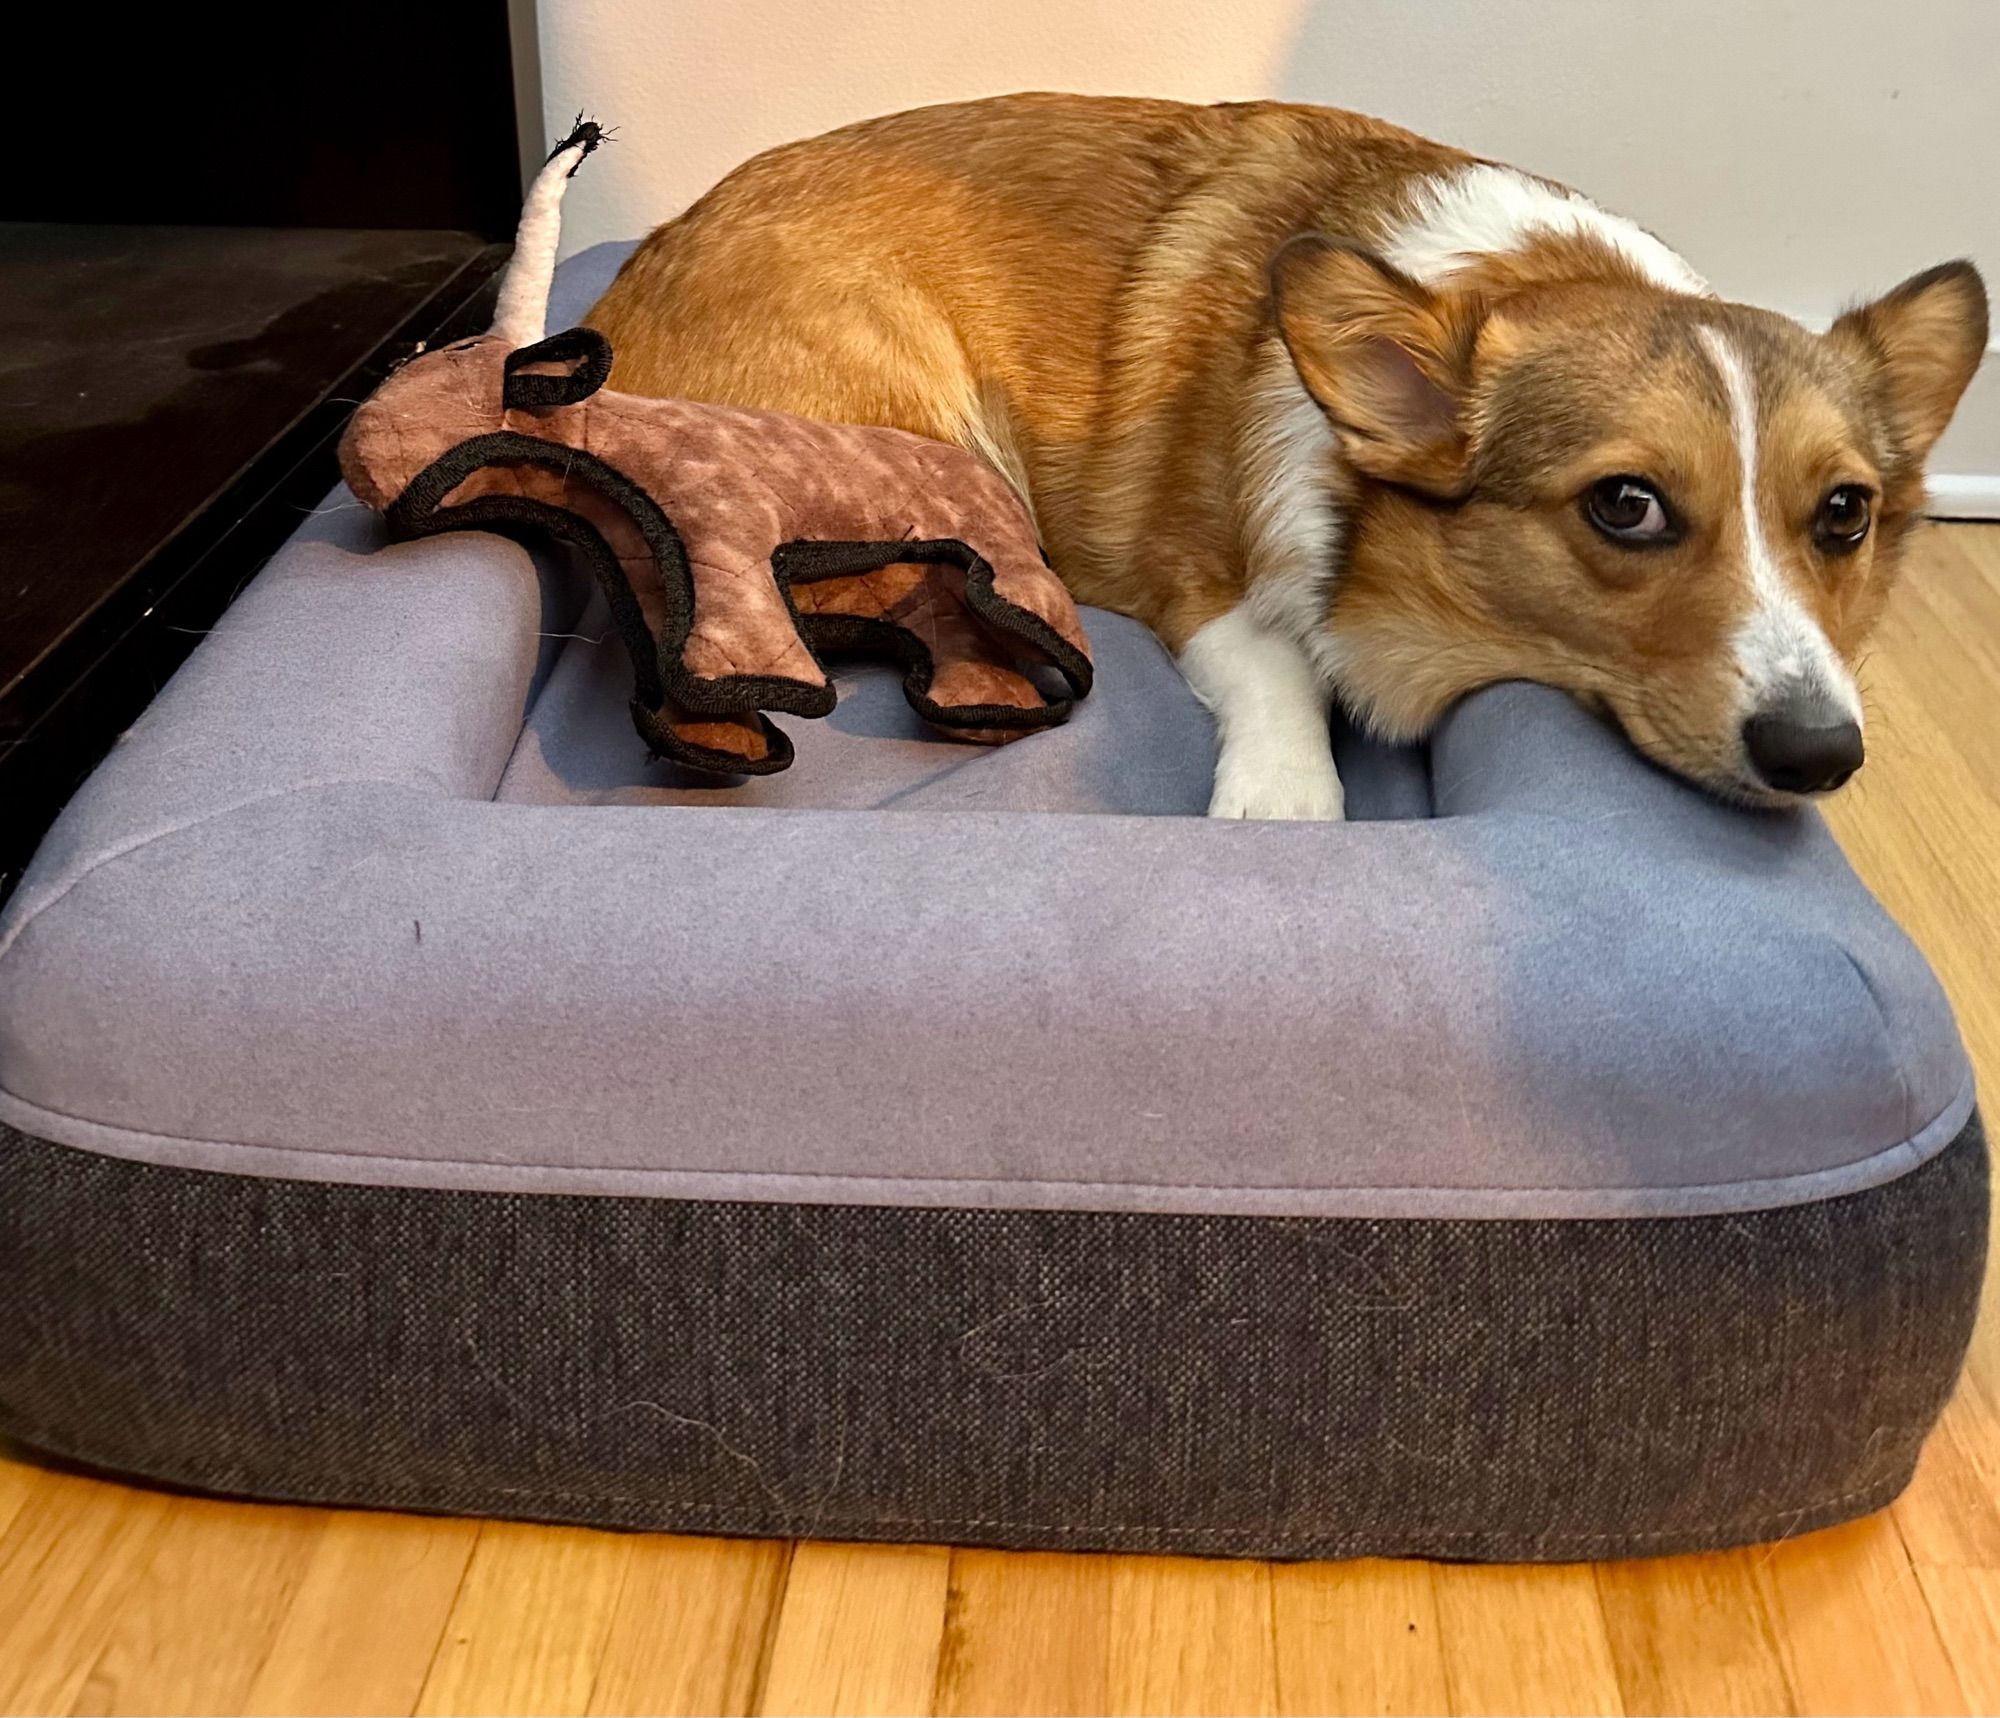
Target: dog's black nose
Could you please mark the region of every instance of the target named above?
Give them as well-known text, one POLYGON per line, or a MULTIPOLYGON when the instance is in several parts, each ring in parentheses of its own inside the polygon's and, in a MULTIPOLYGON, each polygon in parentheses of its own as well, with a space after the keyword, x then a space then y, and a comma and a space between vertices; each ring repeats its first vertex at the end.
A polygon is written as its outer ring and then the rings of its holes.
POLYGON ((1741 735, 1752 766, 1765 784, 1781 792, 1801 794, 1830 791, 1844 784, 1864 760, 1864 748, 1861 727, 1853 720, 1837 717, 1822 705, 1762 713, 1746 720, 1741 735))

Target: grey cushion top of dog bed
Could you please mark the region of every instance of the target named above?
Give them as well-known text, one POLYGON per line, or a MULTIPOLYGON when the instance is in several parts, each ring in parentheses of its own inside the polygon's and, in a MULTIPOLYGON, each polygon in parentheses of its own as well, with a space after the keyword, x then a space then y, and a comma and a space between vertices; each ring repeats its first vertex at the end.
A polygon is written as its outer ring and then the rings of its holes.
MULTIPOLYGON (((924 736, 889 670, 843 668, 833 716, 789 725, 799 749, 791 772, 730 788, 693 783, 644 758, 624 708, 627 669, 568 579, 508 541, 471 534, 395 546, 340 496, 259 577, 69 807, 0 922, 0 1120, 58 1142, 187 1168, 404 1185, 832 1202, 1423 1217, 1660 1215, 1766 1208, 1882 1184, 1945 1146, 1971 1110, 1971 1077, 1946 1001, 1925 962, 1850 871, 1817 815, 1734 811, 1663 775, 1559 693, 1504 685, 1465 701, 1421 752, 1340 740, 1353 823, 1215 824, 1199 817, 1213 754, 1206 720, 1160 647, 1133 622, 1089 612, 1099 683, 1068 726, 992 752, 924 736)), ((558 283, 574 316, 623 251, 600 246, 558 283)))

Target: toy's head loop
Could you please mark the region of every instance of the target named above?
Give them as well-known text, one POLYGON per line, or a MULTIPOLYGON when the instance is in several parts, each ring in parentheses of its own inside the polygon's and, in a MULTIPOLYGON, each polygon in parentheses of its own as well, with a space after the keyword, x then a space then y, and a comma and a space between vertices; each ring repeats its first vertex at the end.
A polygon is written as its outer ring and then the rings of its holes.
POLYGON ((608 378, 613 360, 610 345, 604 336, 591 328, 576 327, 512 351, 505 358, 504 404, 508 410, 547 410, 576 404, 600 389, 608 378))
POLYGON ((560 236, 561 200, 569 178, 584 159, 609 137, 594 121, 585 121, 580 114, 572 131, 555 149, 528 189, 519 223, 514 254, 500 287, 493 330, 518 348, 539 342, 545 334, 548 302, 560 236))

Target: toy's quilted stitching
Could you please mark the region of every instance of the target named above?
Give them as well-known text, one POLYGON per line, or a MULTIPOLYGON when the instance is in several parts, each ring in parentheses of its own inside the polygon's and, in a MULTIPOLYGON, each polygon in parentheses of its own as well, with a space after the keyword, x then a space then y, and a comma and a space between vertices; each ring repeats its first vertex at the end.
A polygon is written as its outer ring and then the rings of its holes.
MULTIPOLYGON (((608 511, 623 511, 584 470, 554 465, 558 447, 586 452, 654 498, 681 537, 693 590, 693 611, 682 651, 683 670, 703 680, 789 680, 818 688, 827 682, 776 579, 771 556, 787 542, 888 543, 909 539, 966 541, 994 570, 995 595, 1088 653, 1069 595, 1042 561, 1025 508, 1004 479, 969 451, 882 426, 823 424, 773 411, 599 392, 574 405, 543 410, 504 407, 505 343, 493 339, 466 350, 412 361, 358 413, 342 445, 343 464, 358 492, 392 500, 454 447, 499 427, 549 444, 552 464, 490 464, 452 493, 456 496, 522 494, 575 512, 598 527, 656 630, 666 610, 657 570, 608 511)), ((1015 654, 1048 659, 1031 637, 998 634, 969 613, 962 574, 951 565, 921 566, 922 601, 908 593, 910 562, 840 576, 806 606, 814 614, 882 622, 904 628, 934 658, 934 707, 969 709, 992 701, 1032 710, 1045 702, 1010 664, 1015 654)))

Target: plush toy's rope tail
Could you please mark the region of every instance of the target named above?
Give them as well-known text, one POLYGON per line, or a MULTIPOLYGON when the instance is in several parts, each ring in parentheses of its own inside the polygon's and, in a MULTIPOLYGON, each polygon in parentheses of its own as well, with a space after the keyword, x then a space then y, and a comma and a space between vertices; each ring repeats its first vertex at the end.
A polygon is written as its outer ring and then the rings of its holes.
POLYGON ((596 150, 600 144, 615 141, 615 128, 604 128, 593 119, 585 119, 580 109, 569 134, 556 145, 545 160, 545 165, 572 148, 580 148, 581 153, 569 168, 567 176, 573 176, 583 159, 596 150))
POLYGON ((527 192, 516 238, 515 253, 500 287, 494 330, 519 348, 544 338, 548 300, 560 235, 561 203, 568 179, 586 157, 611 136, 607 130, 579 115, 569 135, 553 150, 527 192))

